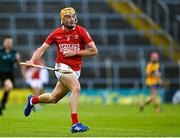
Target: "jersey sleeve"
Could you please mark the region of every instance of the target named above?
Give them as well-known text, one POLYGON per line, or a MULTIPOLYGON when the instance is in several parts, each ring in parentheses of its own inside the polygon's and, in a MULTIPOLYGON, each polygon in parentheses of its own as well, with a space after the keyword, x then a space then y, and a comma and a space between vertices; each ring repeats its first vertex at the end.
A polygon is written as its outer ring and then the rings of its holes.
POLYGON ((84 27, 81 31, 82 39, 83 37, 84 44, 87 44, 91 42, 92 41, 93 41, 90 35, 86 29, 84 27))
POLYGON ((52 34, 48 34, 50 35, 46 38, 45 43, 49 44, 49 45, 53 44, 55 39, 54 38, 54 32, 50 33, 52 34))

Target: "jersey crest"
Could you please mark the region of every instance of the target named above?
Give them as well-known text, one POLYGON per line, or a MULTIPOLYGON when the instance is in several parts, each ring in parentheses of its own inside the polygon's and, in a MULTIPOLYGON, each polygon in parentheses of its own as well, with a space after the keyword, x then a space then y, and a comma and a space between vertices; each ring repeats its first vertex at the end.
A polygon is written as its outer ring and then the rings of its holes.
POLYGON ((66 36, 67 41, 69 41, 71 36, 69 35, 66 36))

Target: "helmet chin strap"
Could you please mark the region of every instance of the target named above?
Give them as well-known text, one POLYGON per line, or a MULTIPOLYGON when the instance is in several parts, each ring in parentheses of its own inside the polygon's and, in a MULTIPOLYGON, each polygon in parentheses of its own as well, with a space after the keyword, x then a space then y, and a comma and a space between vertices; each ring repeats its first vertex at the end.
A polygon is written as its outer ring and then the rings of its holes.
POLYGON ((72 29, 76 26, 69 25, 65 25, 63 22, 62 25, 63 25, 67 28, 71 30, 72 29))

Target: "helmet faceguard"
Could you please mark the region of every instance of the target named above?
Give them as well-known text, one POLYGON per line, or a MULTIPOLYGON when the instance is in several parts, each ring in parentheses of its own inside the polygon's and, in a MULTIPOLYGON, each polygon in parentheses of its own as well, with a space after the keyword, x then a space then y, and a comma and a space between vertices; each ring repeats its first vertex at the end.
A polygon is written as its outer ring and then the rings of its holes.
POLYGON ((70 29, 74 28, 76 25, 78 21, 77 19, 76 12, 72 7, 69 7, 62 9, 60 13, 61 20, 61 24, 70 29))

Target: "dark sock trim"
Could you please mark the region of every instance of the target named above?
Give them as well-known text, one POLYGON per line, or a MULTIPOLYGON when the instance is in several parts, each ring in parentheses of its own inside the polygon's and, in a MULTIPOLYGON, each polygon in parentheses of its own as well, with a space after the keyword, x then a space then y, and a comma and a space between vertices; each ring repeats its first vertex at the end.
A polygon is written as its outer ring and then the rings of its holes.
POLYGON ((1 105, 3 108, 8 101, 8 99, 10 91, 4 91, 4 93, 1 101, 2 105, 1 105))

